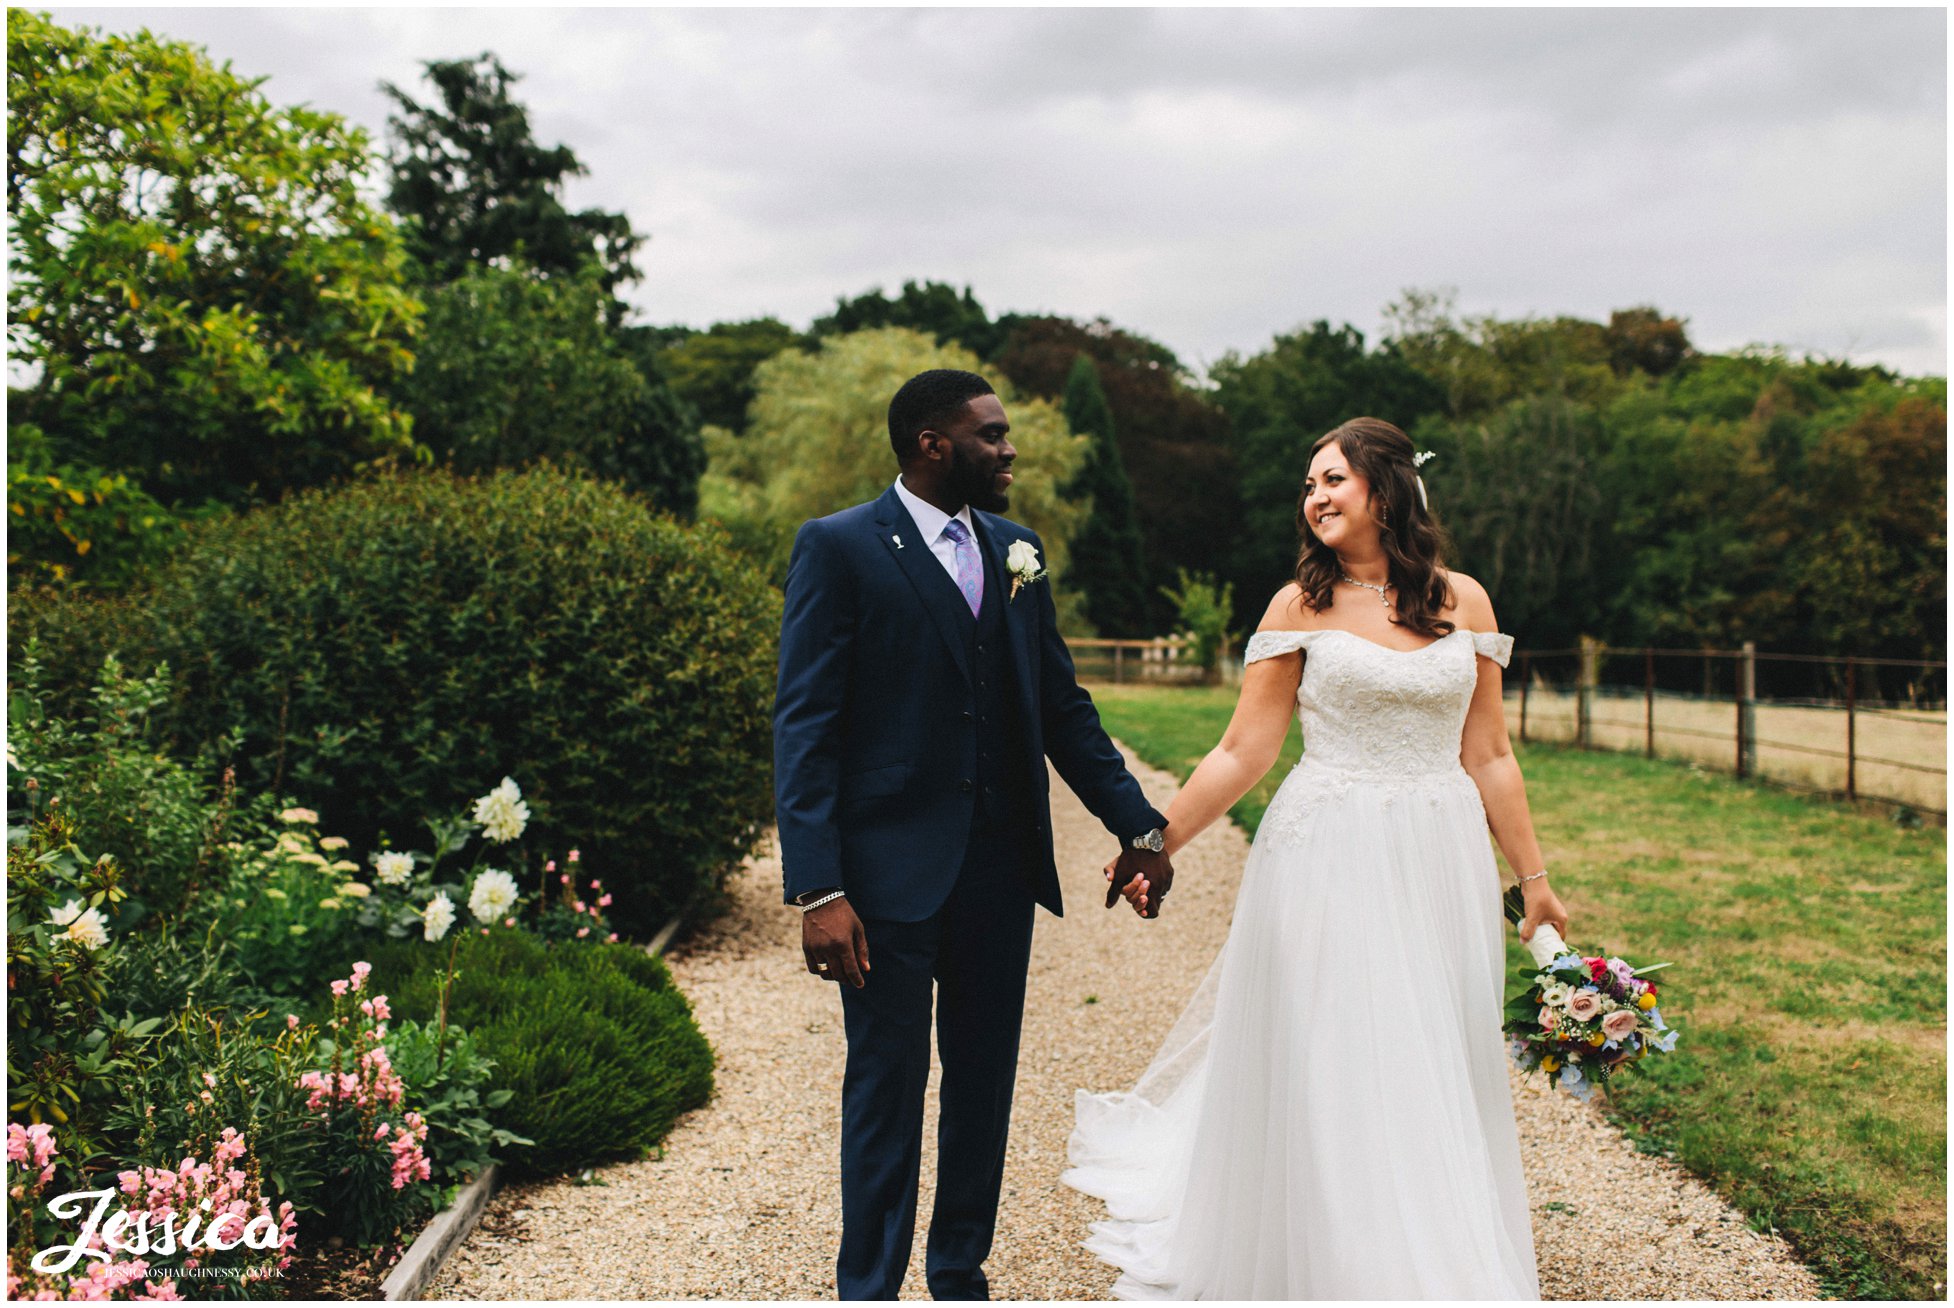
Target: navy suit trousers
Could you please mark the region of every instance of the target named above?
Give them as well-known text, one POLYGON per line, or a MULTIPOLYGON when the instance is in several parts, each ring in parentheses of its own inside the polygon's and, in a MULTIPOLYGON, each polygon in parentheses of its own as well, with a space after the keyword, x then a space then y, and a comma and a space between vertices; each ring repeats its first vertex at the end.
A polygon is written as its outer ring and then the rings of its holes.
POLYGON ((843 1230, 836 1285, 842 1300, 896 1299, 907 1270, 916 1216, 933 997, 941 1062, 938 1181, 926 1252, 926 1279, 933 1299, 985 1299, 989 1292, 982 1264, 990 1251, 1003 1170, 1035 911, 1019 824, 991 824, 980 818, 950 896, 935 914, 919 922, 864 920, 871 968, 863 988, 840 984, 848 1048, 843 1094, 841 1151, 843 1230))

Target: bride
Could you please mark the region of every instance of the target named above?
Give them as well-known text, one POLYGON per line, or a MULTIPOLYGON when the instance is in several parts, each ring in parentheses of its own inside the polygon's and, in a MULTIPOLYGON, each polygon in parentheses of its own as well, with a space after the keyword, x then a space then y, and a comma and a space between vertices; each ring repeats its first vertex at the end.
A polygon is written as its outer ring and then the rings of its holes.
MULTIPOLYGON (((1411 440, 1385 421, 1358 417, 1315 442, 1297 515, 1303 542, 1295 582, 1276 595, 1249 644, 1239 703, 1226 733, 1171 803, 1165 837, 1171 855, 1228 810, 1275 762, 1293 712, 1300 712, 1306 753, 1273 797, 1249 854, 1229 937, 1207 979, 1132 1093, 1078 1094, 1066 1182, 1108 1204, 1085 1247, 1122 1270, 1116 1297, 1196 1299, 1539 1298, 1532 1237, 1502 1038, 1503 921, 1488 826, 1523 886, 1526 938, 1543 922, 1565 931, 1567 914, 1549 885, 1504 724, 1500 671, 1511 653, 1483 586, 1439 565, 1440 532, 1426 507, 1411 440)), ((1135 879, 1120 890, 1137 912, 1156 913, 1165 890, 1135 879)))

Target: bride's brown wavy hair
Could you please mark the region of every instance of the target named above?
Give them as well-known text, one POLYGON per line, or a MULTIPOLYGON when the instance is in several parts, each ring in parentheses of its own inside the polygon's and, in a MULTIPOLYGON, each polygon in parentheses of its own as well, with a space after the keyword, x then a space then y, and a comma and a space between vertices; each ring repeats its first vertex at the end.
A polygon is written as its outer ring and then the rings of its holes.
MULTIPOLYGON (((1418 497, 1414 444, 1398 427, 1376 418, 1358 416, 1319 438, 1310 449, 1310 462, 1326 445, 1337 444, 1351 470, 1363 475, 1370 485, 1370 511, 1384 523, 1379 537, 1388 562, 1389 580, 1398 589, 1391 621, 1433 639, 1450 633, 1456 624, 1436 616, 1453 601, 1441 557, 1450 544, 1443 529, 1418 497)), ((1302 544, 1294 576, 1310 609, 1319 612, 1332 607, 1334 587, 1343 572, 1336 553, 1316 537, 1305 516, 1307 493, 1299 496, 1296 520, 1302 544)))

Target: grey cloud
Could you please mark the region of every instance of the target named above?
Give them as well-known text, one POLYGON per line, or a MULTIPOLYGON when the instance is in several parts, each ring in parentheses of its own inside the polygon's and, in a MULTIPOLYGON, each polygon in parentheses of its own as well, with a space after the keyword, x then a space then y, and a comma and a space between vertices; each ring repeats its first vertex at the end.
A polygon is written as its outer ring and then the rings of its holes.
POLYGON ((804 323, 845 294, 925 276, 972 285, 989 308, 1108 315, 1203 361, 1322 316, 1376 333, 1380 307, 1407 285, 1454 284, 1467 311, 1590 315, 1645 301, 1690 316, 1699 343, 1720 349, 1769 338, 1833 352, 1852 349, 1914 371, 1945 371, 1946 16, 1941 10, 876 9, 56 10, 58 17, 125 30, 142 23, 210 46, 244 73, 272 73, 266 94, 348 114, 379 136, 387 106, 375 83, 417 84, 420 61, 494 51, 517 73, 539 137, 569 142, 592 171, 571 187, 571 202, 625 209, 652 238, 636 300, 653 320, 702 322, 769 312, 804 323))

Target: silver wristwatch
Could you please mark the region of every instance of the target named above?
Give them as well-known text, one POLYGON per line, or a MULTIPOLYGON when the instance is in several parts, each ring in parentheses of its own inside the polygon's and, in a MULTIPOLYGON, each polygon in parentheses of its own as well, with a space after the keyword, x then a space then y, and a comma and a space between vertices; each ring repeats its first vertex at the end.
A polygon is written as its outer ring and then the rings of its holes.
POLYGON ((1156 827, 1143 834, 1131 838, 1130 843, 1131 847, 1136 850, 1158 853, 1163 852, 1165 846, 1164 835, 1161 829, 1156 827))

